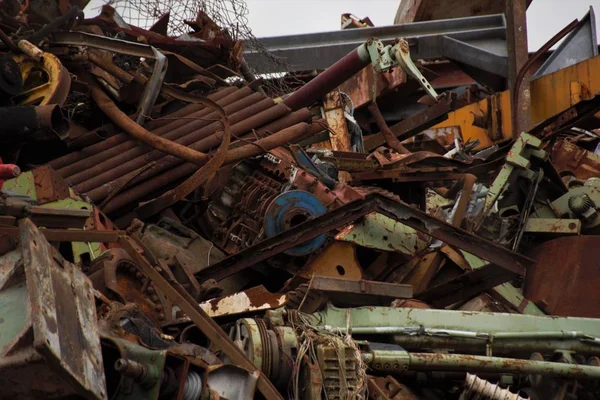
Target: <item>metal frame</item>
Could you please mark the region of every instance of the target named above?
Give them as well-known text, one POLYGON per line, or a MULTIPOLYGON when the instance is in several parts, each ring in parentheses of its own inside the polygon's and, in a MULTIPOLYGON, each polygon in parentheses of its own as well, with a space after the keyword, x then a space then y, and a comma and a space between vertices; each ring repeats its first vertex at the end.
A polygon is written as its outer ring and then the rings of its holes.
MULTIPOLYGON (((419 47, 418 39, 427 37, 444 36, 454 37, 465 42, 473 41, 474 46, 486 48, 486 39, 504 40, 506 36, 506 22, 503 14, 491 15, 411 23, 407 24, 316 33, 265 38, 258 39, 263 48, 282 59, 296 70, 326 69, 363 43, 372 38, 377 38, 387 44, 400 37, 418 43, 411 50, 412 59, 441 57, 440 49, 419 47)), ((276 66, 270 64, 261 49, 247 49, 244 55, 249 64, 257 67, 262 72, 279 72, 276 66)))

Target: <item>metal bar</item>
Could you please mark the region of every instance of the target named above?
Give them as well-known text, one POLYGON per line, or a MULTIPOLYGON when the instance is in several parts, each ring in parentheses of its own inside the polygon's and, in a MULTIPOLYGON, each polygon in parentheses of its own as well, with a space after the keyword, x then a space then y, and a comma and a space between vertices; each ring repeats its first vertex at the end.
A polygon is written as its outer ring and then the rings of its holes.
POLYGON ((154 59, 155 55, 151 46, 129 41, 116 39, 108 37, 80 32, 68 31, 62 31, 52 33, 50 43, 55 44, 97 48, 113 52, 135 56, 154 59))
POLYGON ((276 399, 283 399, 277 390, 263 373, 247 358, 245 354, 229 337, 216 322, 205 313, 191 295, 175 281, 170 282, 161 275, 161 266, 152 266, 144 256, 145 250, 141 244, 126 235, 121 235, 119 241, 121 245, 138 264, 142 272, 175 304, 183 311, 217 348, 221 350, 232 362, 252 372, 259 372, 257 387, 267 400, 276 399))
POLYGON ((317 236, 343 226, 373 211, 378 212, 451 245, 457 247, 486 260, 509 271, 513 274, 523 275, 526 268, 534 265, 534 261, 528 258, 512 252, 503 247, 460 229, 456 228, 409 205, 389 198, 377 193, 366 195, 364 200, 347 204, 330 212, 296 226, 276 236, 266 239, 203 270, 201 275, 219 280, 282 252, 289 248, 312 239, 317 236))
POLYGON ((600 368, 593 366, 566 364, 562 363, 520 359, 458 354, 428 353, 409 353, 403 350, 393 351, 384 351, 374 350, 370 353, 364 353, 363 358, 370 367, 380 371, 382 366, 387 365, 377 361, 384 359, 390 362, 392 367, 396 364, 408 364, 408 370, 422 370, 426 371, 435 370, 470 372, 485 372, 538 375, 550 376, 571 379, 600 379, 600 368))
MULTIPOLYGON (((504 15, 500 14, 491 15, 420 22, 391 26, 344 30, 288 36, 283 36, 259 39, 261 45, 274 55, 283 59, 296 70, 324 69, 332 65, 361 44, 372 38, 377 38, 387 43, 397 38, 414 39, 439 35, 446 35, 451 36, 460 35, 461 40, 477 39, 488 33, 495 37, 504 38, 506 27, 504 15)), ((275 66, 269 65, 268 61, 260 50, 248 49, 244 55, 249 64, 264 72, 279 72, 275 66)), ((417 49, 411 50, 413 58, 421 58, 417 49)))
MULTIPOLYGON (((529 97, 525 97, 525 91, 529 89, 527 81, 523 86, 519 79, 519 73, 527 62, 528 58, 527 32, 526 15, 527 4, 525 0, 506 0, 505 10, 507 22, 507 33, 508 73, 509 87, 513 96, 512 118, 515 122, 517 128, 519 126, 523 129, 527 129, 530 119, 530 115, 531 101, 529 97)), ((513 131, 513 138, 516 139, 521 132, 513 131)))

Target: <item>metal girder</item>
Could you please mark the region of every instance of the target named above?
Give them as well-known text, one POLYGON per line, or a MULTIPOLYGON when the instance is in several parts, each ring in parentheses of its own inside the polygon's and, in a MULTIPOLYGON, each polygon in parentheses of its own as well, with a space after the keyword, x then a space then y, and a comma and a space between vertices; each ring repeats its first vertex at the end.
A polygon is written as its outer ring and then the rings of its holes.
POLYGON ((584 16, 575 30, 568 35, 558 47, 542 65, 533 77, 538 78, 570 66, 587 59, 598 55, 598 46, 596 32, 595 13, 591 5, 589 12, 584 16))
MULTIPOLYGON (((504 270, 502 275, 508 278, 518 275, 524 275, 526 268, 534 265, 533 260, 508 250, 503 247, 463 230, 459 229, 409 205, 395 200, 378 193, 373 193, 366 196, 364 200, 349 203, 330 212, 309 220, 278 235, 264 240, 215 264, 211 265, 202 271, 201 277, 209 277, 220 280, 282 252, 289 248, 312 239, 319 235, 344 226, 371 212, 378 212, 444 242, 478 256, 492 263, 494 268, 500 268, 504 270)), ((502 283, 494 280, 494 285, 502 283)))
MULTIPOLYGON (((276 69, 279 67, 271 64, 264 54, 265 49, 277 57, 281 58, 295 70, 325 69, 371 38, 377 38, 387 44, 400 37, 414 42, 421 38, 436 36, 445 36, 456 37, 465 42, 472 40, 481 43, 482 38, 504 39, 506 32, 506 22, 503 14, 491 15, 411 23, 407 24, 306 34, 265 38, 258 39, 260 43, 264 49, 256 49, 249 48, 244 55, 247 61, 262 72, 283 72, 276 69)), ((414 46, 411 50, 412 59, 430 58, 442 56, 420 46, 414 46)))
POLYGON ((446 36, 442 37, 442 54, 444 57, 478 69, 487 72, 506 78, 508 77, 508 59, 507 57, 465 42, 446 36))

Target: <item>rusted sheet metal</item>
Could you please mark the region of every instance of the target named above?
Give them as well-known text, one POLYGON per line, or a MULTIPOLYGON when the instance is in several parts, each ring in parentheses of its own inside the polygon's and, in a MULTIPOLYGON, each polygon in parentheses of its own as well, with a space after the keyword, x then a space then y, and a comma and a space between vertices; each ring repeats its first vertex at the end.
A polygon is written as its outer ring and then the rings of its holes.
POLYGON ((65 261, 49 243, 30 220, 25 219, 20 222, 21 238, 23 249, 23 262, 31 307, 31 315, 34 334, 34 348, 51 363, 59 367, 56 372, 72 383, 77 390, 87 399, 107 399, 100 343, 91 283, 85 275, 74 265, 65 261))
POLYGON ((286 294, 270 293, 263 285, 230 295, 210 300, 200 304, 200 306, 206 313, 211 318, 256 312, 282 307, 287 302, 287 298, 286 294))
POLYGON ((348 79, 338 87, 340 91, 348 95, 352 100, 355 110, 364 106, 373 101, 373 92, 375 87, 376 98, 384 95, 394 90, 407 81, 406 74, 401 68, 397 68, 385 74, 376 74, 372 66, 368 66, 348 79))
POLYGON ((600 318, 600 312, 597 306, 600 296, 600 292, 596 289, 600 283, 597 271, 600 266, 598 259, 590 249, 594 249, 600 245, 600 236, 591 235, 587 236, 564 237, 552 240, 542 244, 535 248, 531 255, 537 260, 535 266, 529 270, 526 278, 524 292, 526 297, 545 311, 553 315, 600 318))
POLYGON ((561 175, 571 174, 577 179, 583 181, 593 177, 600 177, 600 157, 594 153, 582 148, 567 140, 557 140, 551 151, 551 159, 554 165, 561 175))

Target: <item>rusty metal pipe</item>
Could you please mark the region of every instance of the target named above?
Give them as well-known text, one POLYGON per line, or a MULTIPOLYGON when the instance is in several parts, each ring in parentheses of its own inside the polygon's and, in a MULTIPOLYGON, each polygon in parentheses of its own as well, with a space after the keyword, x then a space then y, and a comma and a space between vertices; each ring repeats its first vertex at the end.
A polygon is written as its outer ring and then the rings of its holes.
MULTIPOLYGON (((87 147, 80 151, 70 153, 62 157, 56 159, 48 163, 51 167, 58 171, 67 166, 78 161, 111 148, 121 143, 128 142, 138 143, 130 137, 132 136, 125 133, 120 133, 93 145, 87 147)), ((169 127, 164 130, 166 132, 186 124, 189 121, 183 120, 176 120, 176 118, 189 116, 194 113, 204 109, 204 106, 194 104, 190 104, 177 111, 174 112, 165 117, 173 118, 173 121, 159 118, 149 122, 144 125, 147 129, 156 129, 168 125, 169 127)), ((221 105, 228 104, 229 100, 227 97, 239 91, 241 97, 249 95, 253 92, 248 88, 238 89, 234 87, 229 87, 207 96, 210 99, 221 105)), ((153 133, 159 133, 158 131, 153 133)))
MULTIPOLYGON (((105 164, 104 171, 76 185, 77 189, 82 192, 87 192, 106 183, 123 176, 128 173, 135 171, 144 166, 149 162, 170 157, 159 151, 151 151, 134 158, 129 156, 111 159, 109 164, 105 164)), ((271 108, 276 107, 271 99, 264 99, 264 100, 244 109, 228 117, 232 125, 232 133, 236 135, 243 121, 253 115, 258 118, 265 118, 265 113, 271 108)), ((181 145, 190 146, 190 148, 196 151, 208 151, 212 147, 197 146, 204 138, 214 135, 218 130, 218 125, 214 123, 205 128, 195 131, 177 140, 181 145), (197 150, 203 148, 205 150, 197 150)), ((76 178, 74 175, 70 180, 76 178)))
POLYGON ((512 130, 512 135, 515 140, 519 137, 521 133, 518 119, 519 95, 520 88, 524 80, 525 76, 536 60, 548 51, 553 46, 564 37, 579 25, 578 21, 574 20, 568 25, 556 34, 537 51, 533 56, 528 59, 518 73, 515 79, 514 89, 511 94, 512 130))
POLYGON ((370 59, 365 43, 345 56, 285 99, 284 103, 293 110, 297 110, 301 108, 310 106, 315 102, 320 100, 328 93, 370 64, 370 59))
MULTIPOLYGON (((63 168, 59 172, 64 178, 68 178, 70 183, 77 184, 121 165, 137 157, 149 152, 148 147, 136 141, 128 141, 63 168)), ((209 132, 219 129, 220 125, 217 121, 218 115, 207 108, 189 116, 182 117, 187 123, 172 130, 170 124, 156 130, 155 134, 161 134, 165 138, 188 146, 188 142, 182 142, 183 138, 198 130, 204 129, 209 132)), ((257 102, 265 96, 258 93, 254 93, 249 96, 244 97, 224 107, 225 112, 235 120, 235 113, 257 102)))
MULTIPOLYGON (((145 171, 139 174, 135 171, 105 184, 86 193, 92 200, 98 202, 103 200, 110 194, 117 189, 125 186, 132 187, 154 177, 169 168, 163 163, 166 161, 160 160, 157 164, 145 171)), ((278 132, 310 118, 310 111, 307 109, 302 109, 270 123, 255 131, 257 137, 262 137, 267 134, 272 134, 272 132, 278 132)), ((310 137, 322 131, 324 126, 327 123, 323 120, 317 120, 312 123, 306 136, 306 138, 310 137)), ((255 139, 254 134, 247 134, 242 138, 249 140, 255 139)), ((189 173, 183 172, 182 177, 193 173, 195 169, 190 167, 189 173)), ((299 141, 304 140, 303 136, 299 141)))
POLYGON ((383 135, 386 142, 390 148, 396 151, 400 154, 409 154, 411 153, 397 138, 390 129, 381 113, 377 103, 374 102, 367 107, 371 115, 374 119, 378 127, 383 135))
MULTIPOLYGON (((99 184, 95 184, 101 178, 91 180, 77 186, 78 191, 85 192, 95 201, 101 200, 114 190, 115 186, 119 187, 136 173, 137 169, 142 167, 148 162, 146 156, 132 161, 128 166, 128 168, 135 165, 135 168, 124 173, 120 168, 115 174, 112 170, 110 174, 102 174, 112 176, 115 181, 105 181, 99 184), (91 185, 97 185, 92 187, 88 189, 91 185)), ((284 104, 279 104, 251 117, 243 120, 236 124, 232 125, 232 135, 237 136, 263 125, 268 122, 280 117, 290 111, 284 104)), ((183 163, 173 156, 166 156, 159 159, 153 167, 145 171, 133 180, 132 184, 152 177, 168 169, 183 163)), ((208 151, 220 143, 221 139, 216 133, 190 145, 191 148, 201 151, 208 151)))
POLYGON ((58 105, 48 105, 46 106, 28 106, 0 107, 0 119, 2 122, 2 128, 0 131, 0 136, 5 143, 13 143, 24 142, 34 138, 43 138, 47 136, 44 133, 52 132, 52 136, 59 134, 65 130, 66 126, 66 121, 64 120, 58 105))
MULTIPOLYGON (((185 163, 158 176, 153 179, 144 182, 116 196, 108 203, 103 211, 107 213, 111 213, 143 198, 154 192, 159 188, 163 187, 194 173, 197 168, 194 164, 185 163)), ((310 131, 310 126, 305 123, 299 123, 276 133, 266 138, 261 139, 252 144, 248 144, 229 151, 226 156, 226 160, 223 165, 230 164, 241 160, 245 158, 251 157, 264 153, 263 149, 270 150, 288 143, 293 143, 305 138, 310 131)))

